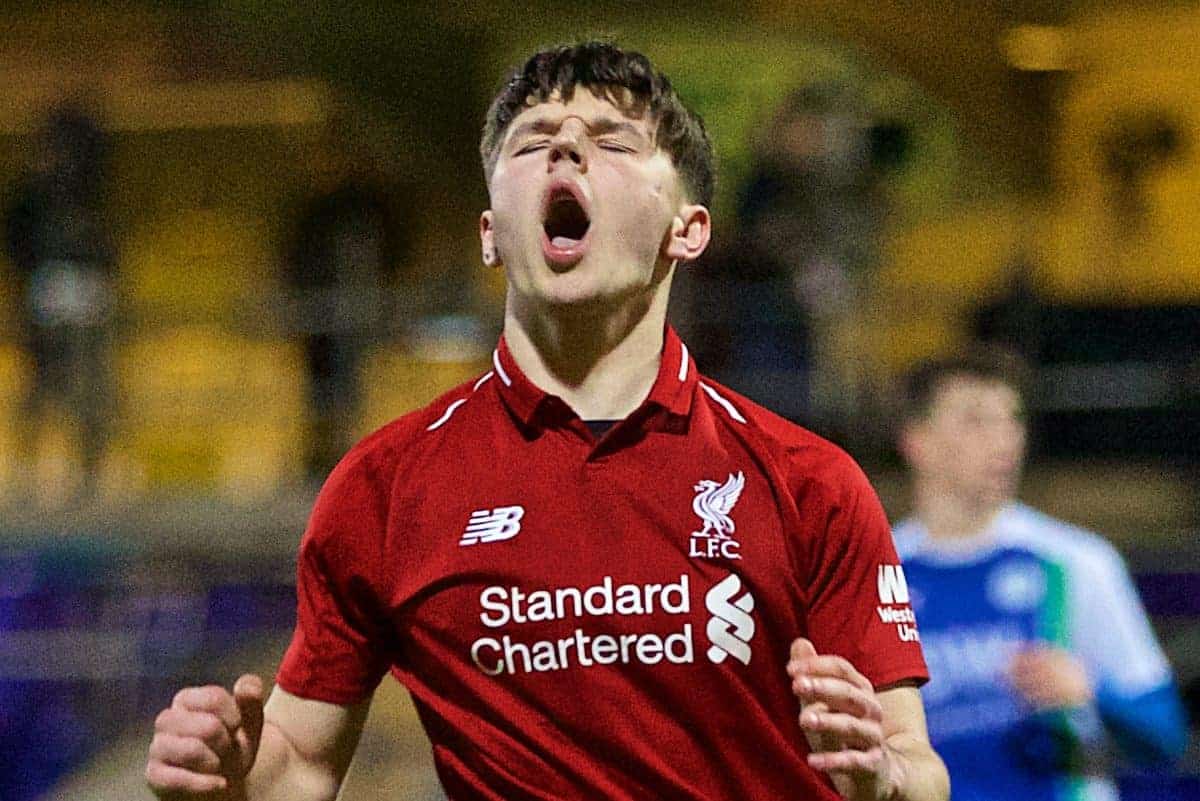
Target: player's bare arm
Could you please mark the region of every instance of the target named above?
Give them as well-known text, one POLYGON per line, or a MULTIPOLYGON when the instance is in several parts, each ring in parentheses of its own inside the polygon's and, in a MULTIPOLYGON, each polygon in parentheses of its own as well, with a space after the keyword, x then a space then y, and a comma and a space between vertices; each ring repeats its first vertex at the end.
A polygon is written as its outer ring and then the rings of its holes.
POLYGON ((876 692, 867 679, 843 657, 818 654, 809 639, 798 639, 793 643, 787 669, 794 693, 802 705, 799 720, 813 750, 807 761, 814 768, 829 774, 842 797, 856 801, 944 801, 949 798, 949 779, 944 766, 929 743, 920 695, 916 689, 905 685, 876 692))
POLYGON ((235 684, 232 692, 218 686, 185 688, 176 694, 171 706, 157 717, 145 776, 153 792, 164 801, 200 799, 218 801, 333 801, 347 770, 369 708, 369 700, 347 707, 299 698, 277 687, 264 707, 262 680, 256 676, 244 675, 235 684))

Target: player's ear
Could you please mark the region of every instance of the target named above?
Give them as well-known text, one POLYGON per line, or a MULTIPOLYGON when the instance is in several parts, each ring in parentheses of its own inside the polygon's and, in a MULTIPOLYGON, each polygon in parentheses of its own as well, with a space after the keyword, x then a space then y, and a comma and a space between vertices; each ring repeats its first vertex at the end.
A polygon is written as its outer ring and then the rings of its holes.
POLYGON ((484 264, 489 267, 496 267, 502 264, 501 258, 495 242, 494 215, 490 209, 481 213, 480 224, 481 256, 484 264))
POLYGON ((699 257, 707 247, 711 237, 711 219, 709 211, 705 206, 697 204, 688 204, 680 207, 672 222, 665 249, 665 254, 671 261, 692 261, 699 257))

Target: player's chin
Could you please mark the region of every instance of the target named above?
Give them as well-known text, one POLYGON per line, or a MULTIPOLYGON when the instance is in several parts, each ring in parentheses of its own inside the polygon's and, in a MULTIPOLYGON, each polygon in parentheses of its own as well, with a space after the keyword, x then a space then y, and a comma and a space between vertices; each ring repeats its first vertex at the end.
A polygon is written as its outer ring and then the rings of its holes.
POLYGON ((611 313, 614 304, 610 297, 601 293, 560 293, 552 298, 548 299, 548 305, 553 312, 562 315, 583 318, 602 317, 611 313))
POLYGON ((586 312, 590 310, 601 311, 611 308, 613 304, 621 299, 622 293, 595 279, 597 278, 581 270, 571 274, 553 275, 540 283, 539 293, 544 303, 551 307, 565 311, 586 312))

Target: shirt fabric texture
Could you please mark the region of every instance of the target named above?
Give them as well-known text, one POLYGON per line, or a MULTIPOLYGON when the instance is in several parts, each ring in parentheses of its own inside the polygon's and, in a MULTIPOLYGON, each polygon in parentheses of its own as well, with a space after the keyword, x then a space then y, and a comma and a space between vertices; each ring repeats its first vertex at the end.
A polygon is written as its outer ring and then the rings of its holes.
POLYGON ((520 372, 502 339, 493 357, 494 370, 366 437, 336 468, 318 498, 299 552, 297 630, 278 674, 279 685, 296 696, 344 705, 365 699, 388 671, 410 691, 431 741, 436 769, 451 799, 836 799, 830 779, 806 766, 807 746, 785 668, 793 638, 810 637, 819 652, 843 655, 877 687, 927 679, 919 643, 904 599, 883 597, 883 573, 898 564, 885 514, 860 468, 838 447, 698 375, 683 343, 668 327, 659 374, 644 404, 598 439, 563 401, 538 389, 520 372))

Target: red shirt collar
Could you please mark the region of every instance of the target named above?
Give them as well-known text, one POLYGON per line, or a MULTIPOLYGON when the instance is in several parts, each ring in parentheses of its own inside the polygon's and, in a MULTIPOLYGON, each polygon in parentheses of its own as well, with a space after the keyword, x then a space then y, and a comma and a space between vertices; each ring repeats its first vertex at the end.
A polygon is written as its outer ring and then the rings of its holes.
MULTIPOLYGON (((497 389, 506 404, 521 421, 529 425, 546 426, 557 420, 578 419, 561 399, 544 391, 529 380, 517 365, 502 335, 492 357, 497 389)), ((658 374, 648 396, 634 415, 645 415, 647 422, 662 416, 645 413, 663 409, 671 415, 685 417, 689 414, 698 376, 695 364, 685 345, 671 326, 666 325, 663 350, 658 374)))

